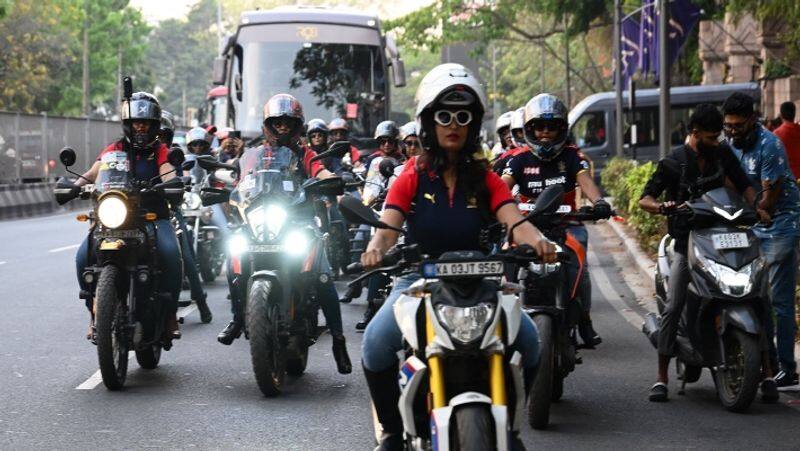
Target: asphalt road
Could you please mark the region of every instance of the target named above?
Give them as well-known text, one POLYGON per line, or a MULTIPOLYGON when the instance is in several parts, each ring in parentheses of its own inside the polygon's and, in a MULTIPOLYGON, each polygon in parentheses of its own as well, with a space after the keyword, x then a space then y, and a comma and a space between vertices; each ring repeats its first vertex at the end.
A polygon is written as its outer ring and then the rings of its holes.
MULTIPOLYGON (((0 350, 0 449, 184 449, 367 450, 373 447, 368 395, 359 365, 347 376, 336 373, 327 334, 312 348, 307 373, 288 384, 282 397, 263 398, 252 376, 247 341, 240 339, 228 348, 217 343, 215 336, 230 318, 223 278, 207 287, 215 321, 201 325, 196 312, 189 313, 182 328, 184 337, 163 357, 158 370, 142 370, 132 358, 125 391, 109 393, 95 375, 97 367, 95 348, 83 338, 89 317, 77 292, 73 255, 87 228, 68 215, 0 222, 0 266, 2 346, 0 350)), ((529 449, 798 449, 797 427, 800 422, 795 396, 784 394, 778 406, 755 403, 747 414, 729 414, 719 404, 708 372, 682 396, 677 395, 677 382, 672 382, 670 403, 650 404, 645 397, 655 375, 655 352, 639 330, 644 309, 636 302, 629 278, 634 269, 628 266, 619 242, 605 228, 591 227, 591 255, 595 325, 605 342, 595 351, 583 351, 584 363, 566 380, 564 400, 554 406, 549 431, 533 431, 526 425, 522 436, 529 449), (623 282, 622 273, 628 274, 628 283, 623 282)), ((359 362, 361 335, 352 331, 364 308, 363 300, 342 307, 353 363, 359 362)))

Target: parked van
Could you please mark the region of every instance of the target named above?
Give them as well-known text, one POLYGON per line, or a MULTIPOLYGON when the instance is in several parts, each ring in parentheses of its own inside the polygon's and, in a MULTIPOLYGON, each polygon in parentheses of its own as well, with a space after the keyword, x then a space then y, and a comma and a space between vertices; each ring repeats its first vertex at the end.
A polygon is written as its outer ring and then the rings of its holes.
MULTIPOLYGON (((615 92, 603 92, 588 96, 575 106, 569 114, 569 121, 571 138, 594 163, 596 178, 608 159, 616 155, 616 150, 619 144, 615 142, 615 92)), ((738 84, 708 85, 671 88, 671 144, 673 148, 683 144, 686 136, 689 118, 695 106, 704 103, 709 103, 720 106, 731 93, 739 91, 746 93, 755 98, 758 106, 761 94, 758 83, 736 83, 738 84)), ((659 89, 643 89, 635 91, 635 113, 634 118, 637 128, 636 159, 640 161, 655 161, 659 159, 659 89)), ((630 131, 626 124, 624 139, 624 153, 629 159, 632 155, 630 144, 630 131)), ((623 91, 623 100, 626 122, 630 123, 628 103, 628 91, 623 91)))

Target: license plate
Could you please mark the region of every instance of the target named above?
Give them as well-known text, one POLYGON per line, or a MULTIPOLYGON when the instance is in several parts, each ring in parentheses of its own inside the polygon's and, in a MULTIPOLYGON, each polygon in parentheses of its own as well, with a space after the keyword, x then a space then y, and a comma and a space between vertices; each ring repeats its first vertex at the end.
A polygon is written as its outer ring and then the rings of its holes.
MULTIPOLYGON (((529 212, 534 210, 536 204, 528 203, 522 203, 518 204, 519 211, 524 211, 529 212)), ((562 214, 566 214, 572 212, 572 207, 569 205, 562 205, 557 209, 556 213, 562 214)))
POLYGON ((526 211, 529 212, 533 210, 534 208, 534 204, 528 203, 522 203, 518 204, 518 209, 522 211, 526 211))
POLYGON ((749 242, 746 233, 725 233, 721 234, 716 234, 712 235, 713 247, 718 250, 731 249, 745 248, 749 247, 749 242))
POLYGON ((423 268, 423 273, 426 278, 458 277, 477 276, 499 276, 503 274, 504 267, 502 261, 469 261, 466 262, 426 263, 423 268))
POLYGON ((144 234, 139 230, 104 230, 102 231, 95 232, 95 239, 134 239, 144 240, 144 234))
POLYGON ((281 244, 251 244, 248 249, 250 253, 271 253, 282 252, 283 248, 281 244))

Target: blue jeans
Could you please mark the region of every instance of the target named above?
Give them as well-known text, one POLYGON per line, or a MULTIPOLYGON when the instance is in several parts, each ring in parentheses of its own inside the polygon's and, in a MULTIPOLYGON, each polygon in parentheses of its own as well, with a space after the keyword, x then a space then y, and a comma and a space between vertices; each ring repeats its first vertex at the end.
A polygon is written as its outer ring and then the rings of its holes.
POLYGON ((186 220, 180 211, 175 211, 175 216, 180 228, 182 232, 180 242, 183 265, 183 269, 190 286, 190 295, 192 299, 199 300, 204 298, 204 292, 199 275, 197 271, 197 266, 193 249, 186 225, 186 220))
MULTIPOLYGON (((395 319, 393 308, 394 304, 403 292, 421 277, 417 274, 408 274, 395 279, 393 288, 387 299, 370 322, 365 331, 362 346, 362 358, 364 367, 370 371, 377 372, 385 371, 397 365, 397 352, 402 351, 402 334, 395 319)), ((525 369, 535 369, 539 362, 539 343, 538 332, 534 323, 527 315, 522 314, 520 328, 516 340, 510 349, 518 351, 522 354, 522 364, 525 369)))
MULTIPOLYGON (((181 290, 182 274, 180 250, 177 238, 171 223, 168 219, 158 219, 153 223, 147 224, 148 229, 155 226, 156 246, 160 268, 163 272, 159 280, 160 285, 157 290, 170 293, 174 309, 177 309, 177 303, 181 290)), ((79 248, 76 255, 76 266, 78 279, 81 290, 89 291, 82 275, 87 265, 96 263, 96 251, 92 248, 92 259, 89 261, 89 237, 88 235, 79 248)))
POLYGON ((795 320, 795 288, 797 281, 798 255, 798 238, 792 235, 786 236, 775 236, 771 238, 762 238, 761 243, 762 256, 766 259, 769 281, 770 298, 775 318, 777 324, 773 324, 773 315, 766 315, 767 319, 766 330, 770 351, 771 360, 775 361, 775 356, 783 369, 793 373, 796 369, 794 346, 797 327, 795 320), (777 349, 774 342, 777 337, 777 349))

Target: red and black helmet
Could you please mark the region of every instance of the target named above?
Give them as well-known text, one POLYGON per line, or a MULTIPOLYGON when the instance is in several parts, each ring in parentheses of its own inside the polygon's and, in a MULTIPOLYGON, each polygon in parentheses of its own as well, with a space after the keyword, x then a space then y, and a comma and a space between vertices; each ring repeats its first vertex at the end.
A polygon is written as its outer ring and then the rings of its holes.
POLYGON ((264 106, 264 114, 263 131, 268 142, 272 145, 287 145, 298 142, 303 131, 304 119, 302 106, 296 98, 288 94, 277 94, 269 99, 264 106), (287 121, 290 127, 290 131, 285 134, 278 134, 275 128, 275 124, 281 121, 287 121))

